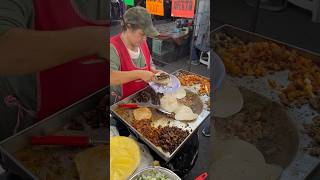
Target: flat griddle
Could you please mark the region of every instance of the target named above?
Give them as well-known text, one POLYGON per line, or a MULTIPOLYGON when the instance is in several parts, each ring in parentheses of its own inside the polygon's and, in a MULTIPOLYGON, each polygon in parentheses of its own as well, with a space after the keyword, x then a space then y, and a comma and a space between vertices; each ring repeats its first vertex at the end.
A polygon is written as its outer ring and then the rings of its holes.
MULTIPOLYGON (((151 87, 146 87, 146 88, 116 103, 110 107, 112 115, 117 119, 121 121, 128 127, 132 130, 132 132, 144 142, 152 149, 163 159, 167 162, 171 160, 174 156, 195 132, 204 121, 208 117, 210 113, 208 106, 209 97, 207 95, 199 96, 195 99, 200 103, 196 104, 192 107, 195 112, 199 114, 198 118, 196 120, 187 122, 182 122, 174 120, 170 120, 169 126, 175 126, 185 130, 188 130, 190 133, 181 144, 177 147, 175 151, 171 153, 165 152, 160 148, 156 146, 152 143, 132 126, 131 122, 132 120, 132 115, 130 115, 130 111, 126 116, 121 115, 117 113, 118 105, 121 104, 129 103, 134 96, 138 93, 145 90, 151 87)), ((179 73, 185 73, 192 74, 208 79, 208 78, 183 70, 178 70, 172 74, 176 75, 179 73)), ((165 116, 162 114, 160 114, 154 110, 152 110, 154 114, 155 118, 160 118, 164 119, 165 116)), ((167 117, 165 121, 159 121, 160 125, 165 125, 170 118, 167 117)), ((195 92, 194 87, 185 87, 188 91, 195 92)))
MULTIPOLYGON (((305 179, 313 170, 319 163, 319 158, 311 156, 304 151, 304 148, 311 142, 311 138, 307 135, 301 132, 304 130, 303 125, 305 123, 311 123, 313 118, 319 114, 315 111, 308 105, 305 105, 300 108, 296 107, 288 108, 286 107, 284 108, 295 126, 296 126, 298 135, 298 147, 294 157, 292 158, 290 162, 285 168, 280 178, 282 180, 298 180, 305 179)), ((288 85, 288 71, 280 71, 282 72, 277 72, 272 75, 270 74, 263 77, 258 78, 247 76, 241 78, 228 76, 227 75, 226 79, 235 85, 239 87, 243 87, 264 97, 272 101, 281 104, 277 92, 270 88, 268 84, 267 80, 270 79, 276 80, 276 83, 282 85, 288 85)), ((305 57, 312 59, 315 63, 319 65, 320 61, 320 55, 307 50, 303 49, 275 40, 253 33, 234 27, 230 25, 224 25, 211 32, 212 38, 215 33, 225 33, 230 36, 236 37, 245 42, 252 42, 269 41, 276 43, 289 49, 295 50, 299 54, 305 57)))

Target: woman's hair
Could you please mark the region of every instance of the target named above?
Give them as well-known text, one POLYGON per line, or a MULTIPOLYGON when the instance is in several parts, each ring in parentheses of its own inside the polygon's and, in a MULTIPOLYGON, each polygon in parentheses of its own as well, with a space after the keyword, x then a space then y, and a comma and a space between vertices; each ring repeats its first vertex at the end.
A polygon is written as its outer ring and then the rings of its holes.
POLYGON ((125 23, 123 19, 121 21, 121 26, 122 32, 126 31, 129 27, 130 28, 134 31, 142 28, 138 25, 134 24, 129 24, 125 23))

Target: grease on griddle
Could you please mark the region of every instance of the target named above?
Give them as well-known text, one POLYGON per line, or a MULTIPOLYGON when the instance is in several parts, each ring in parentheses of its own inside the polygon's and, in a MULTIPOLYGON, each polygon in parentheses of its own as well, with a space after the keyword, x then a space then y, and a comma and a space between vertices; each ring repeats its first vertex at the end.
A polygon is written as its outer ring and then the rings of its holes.
POLYGON ((309 147, 303 149, 306 151, 312 156, 320 157, 320 116, 317 116, 313 118, 312 123, 308 124, 304 124, 304 130, 303 132, 308 135, 308 136, 312 138, 312 142, 309 145, 309 147))
POLYGON ((190 128, 190 127, 189 123, 186 123, 185 128, 185 129, 190 128))

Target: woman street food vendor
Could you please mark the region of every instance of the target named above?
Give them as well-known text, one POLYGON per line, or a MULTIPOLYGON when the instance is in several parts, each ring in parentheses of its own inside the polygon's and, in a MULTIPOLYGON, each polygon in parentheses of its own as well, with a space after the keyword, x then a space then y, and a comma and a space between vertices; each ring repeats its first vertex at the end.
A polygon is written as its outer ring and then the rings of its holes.
POLYGON ((0 65, 0 140, 12 135, 17 132, 46 117, 107 86, 109 74, 107 70, 106 49, 108 28, 107 17, 107 9, 109 5, 108 1, 102 0, 92 0, 88 1, 76 0, 2 0, 0 4, 0 52, 1 56, 0 65))
POLYGON ((156 36, 160 33, 154 28, 151 17, 145 8, 138 6, 128 9, 124 15, 122 23, 122 32, 115 36, 111 37, 110 54, 110 84, 112 85, 111 92, 119 97, 124 98, 147 86, 147 82, 151 81, 156 73, 160 72, 160 70, 156 70, 155 66, 153 65, 152 60, 146 41, 146 37, 156 36))

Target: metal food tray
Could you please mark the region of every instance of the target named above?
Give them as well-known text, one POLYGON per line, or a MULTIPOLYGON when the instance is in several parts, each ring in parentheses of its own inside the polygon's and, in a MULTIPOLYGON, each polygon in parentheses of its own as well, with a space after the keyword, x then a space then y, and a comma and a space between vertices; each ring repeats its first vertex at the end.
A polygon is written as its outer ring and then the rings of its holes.
MULTIPOLYGON (((38 136, 51 135, 60 130, 61 128, 72 120, 72 118, 78 115, 83 112, 94 109, 98 105, 100 100, 106 95, 107 90, 108 89, 104 88, 81 100, 58 112, 26 129, 20 132, 15 135, 4 140, 0 144, 0 164, 10 173, 15 174, 19 176, 23 179, 30 180, 38 179, 35 175, 30 172, 27 168, 23 166, 21 162, 14 157, 14 153, 22 149, 28 145, 32 136, 38 136)), ((99 134, 99 139, 108 135, 106 134, 101 134, 101 138, 99 134)))
MULTIPOLYGON (((198 128, 210 114, 210 111, 207 105, 206 105, 209 100, 209 96, 203 95, 205 96, 200 96, 200 98, 203 103, 203 110, 196 120, 190 122, 186 122, 188 123, 188 129, 186 130, 191 130, 190 134, 186 137, 184 141, 177 147, 173 153, 164 152, 161 148, 156 146, 152 143, 145 137, 133 127, 133 126, 114 111, 118 106, 119 104, 128 103, 135 95, 141 91, 143 91, 144 90, 150 86, 147 87, 126 98, 116 103, 110 107, 111 112, 113 116, 121 121, 132 130, 135 135, 143 141, 152 149, 162 158, 167 162, 169 162, 174 156, 188 140, 196 131, 198 128)), ((183 70, 180 70, 182 69, 176 71, 172 74, 176 75, 176 74, 181 72, 181 73, 185 72, 186 73, 196 75, 207 79, 209 78, 200 75, 183 70)), ((178 121, 174 120, 169 124, 171 125, 179 127, 183 129, 185 125, 181 126, 180 126, 178 121)), ((192 90, 192 88, 187 88, 188 90, 192 90)), ((180 122, 182 123, 180 124, 186 124, 184 123, 180 122)))
MULTIPOLYGON (((280 180, 299 180, 306 179, 310 173, 314 170, 319 163, 320 159, 309 155, 303 149, 311 142, 311 138, 307 135, 301 132, 304 128, 303 127, 303 123, 311 123, 313 117, 319 115, 316 111, 314 111, 308 104, 301 107, 300 109, 296 107, 290 108, 286 108, 288 114, 297 128, 299 137, 298 141, 299 141, 298 149, 295 156, 291 162, 284 170, 281 175, 280 180)), ((228 76, 225 78, 234 84, 241 87, 244 87, 265 97, 273 101, 280 103, 279 97, 277 92, 272 89, 268 84, 267 79, 271 79, 275 80, 277 84, 283 85, 287 85, 289 83, 288 78, 288 71, 281 71, 273 74, 258 78, 247 76, 241 78, 228 76)), ((270 41, 286 47, 289 49, 295 50, 297 53, 305 57, 312 59, 316 64, 320 64, 320 55, 294 46, 262 36, 258 34, 253 33, 234 27, 230 25, 224 25, 211 32, 212 37, 216 33, 225 33, 230 36, 236 37, 245 42, 249 42, 270 41)))

